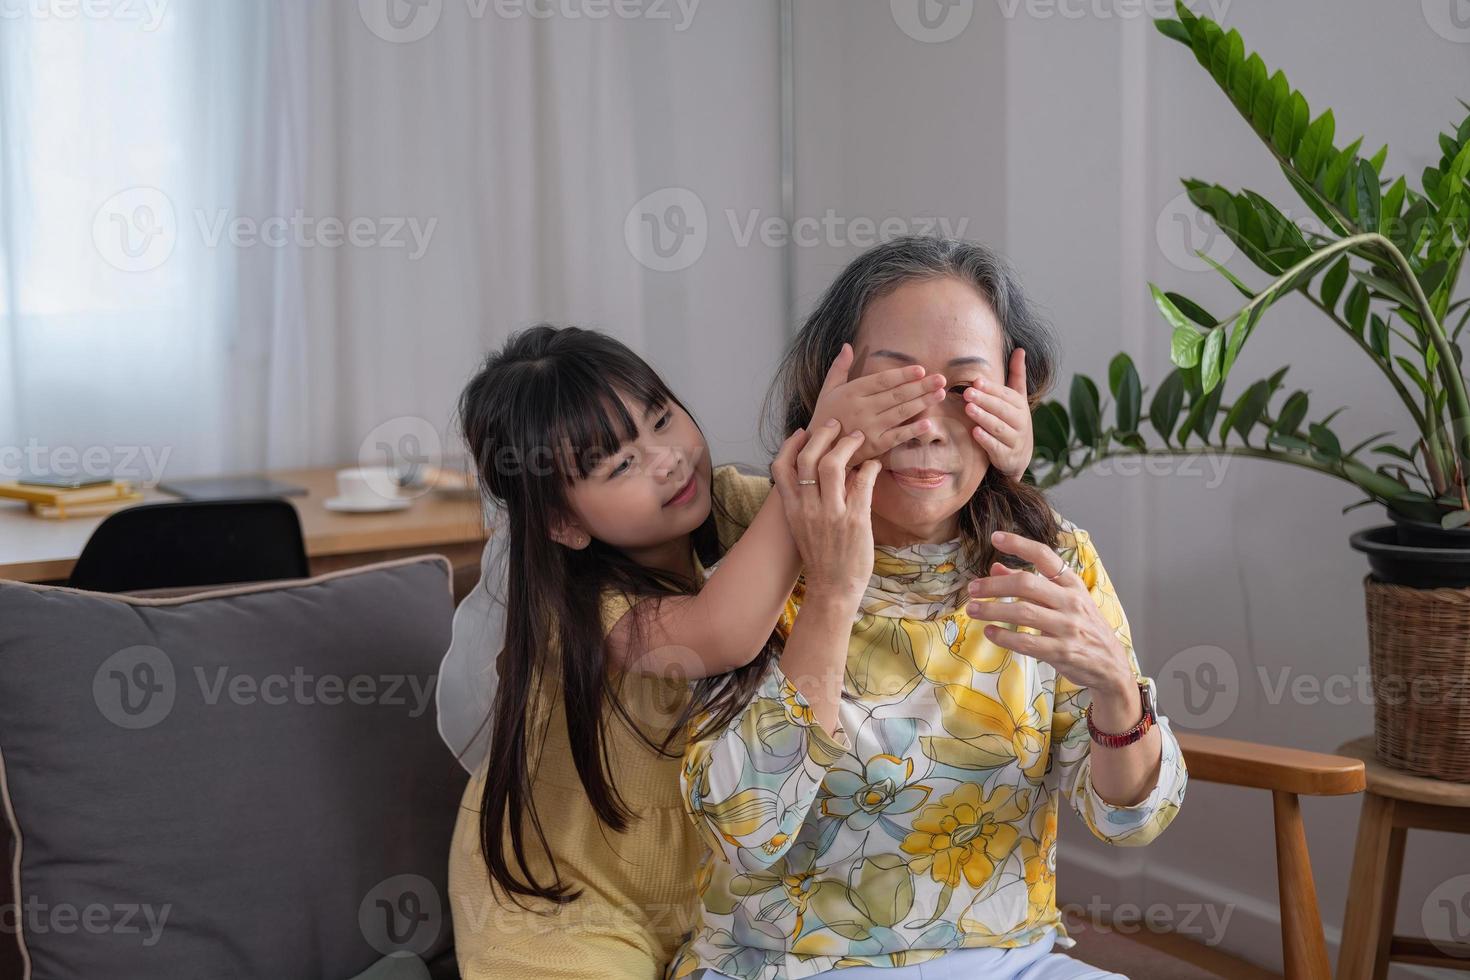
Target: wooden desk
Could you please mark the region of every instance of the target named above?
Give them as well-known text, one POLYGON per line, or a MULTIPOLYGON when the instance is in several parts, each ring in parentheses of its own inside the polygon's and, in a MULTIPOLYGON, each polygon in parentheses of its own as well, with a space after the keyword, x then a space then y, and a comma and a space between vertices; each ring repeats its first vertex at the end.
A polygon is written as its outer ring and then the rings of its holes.
MULTIPOLYGON (((455 567, 472 566, 475 580, 486 536, 478 498, 451 497, 434 492, 422 492, 406 510, 371 514, 340 513, 327 510, 322 502, 336 495, 335 472, 349 465, 269 472, 267 476, 307 488, 307 495, 286 497, 298 511, 312 575, 396 557, 433 552, 445 555, 455 567)), ((23 501, 0 500, 0 579, 36 582, 60 582, 66 580, 87 539, 104 517, 94 516, 56 520, 33 517, 23 501)), ((178 497, 147 487, 141 503, 174 500, 178 497)))

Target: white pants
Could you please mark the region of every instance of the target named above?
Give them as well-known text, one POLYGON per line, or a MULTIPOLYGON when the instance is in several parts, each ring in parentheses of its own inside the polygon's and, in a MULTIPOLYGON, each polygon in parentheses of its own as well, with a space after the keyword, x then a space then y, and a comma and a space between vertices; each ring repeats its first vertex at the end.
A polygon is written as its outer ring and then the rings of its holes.
MULTIPOLYGON (((1051 952, 1057 934, 1052 930, 1030 945, 1010 948, 983 947, 954 950, 939 958, 911 966, 891 968, 857 967, 826 971, 814 976, 834 980, 1128 980, 1123 975, 1098 969, 1062 953, 1051 952)), ((694 976, 706 980, 732 980, 724 975, 697 970, 694 976)))

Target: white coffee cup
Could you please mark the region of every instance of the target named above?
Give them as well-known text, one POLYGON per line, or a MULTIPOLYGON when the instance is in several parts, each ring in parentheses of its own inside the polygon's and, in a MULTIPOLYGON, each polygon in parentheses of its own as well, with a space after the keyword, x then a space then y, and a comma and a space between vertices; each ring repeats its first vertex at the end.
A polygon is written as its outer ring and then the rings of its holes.
POLYGON ((370 507, 380 506, 386 501, 399 499, 397 483, 393 472, 385 467, 357 467, 337 471, 336 476, 339 500, 349 505, 370 507))

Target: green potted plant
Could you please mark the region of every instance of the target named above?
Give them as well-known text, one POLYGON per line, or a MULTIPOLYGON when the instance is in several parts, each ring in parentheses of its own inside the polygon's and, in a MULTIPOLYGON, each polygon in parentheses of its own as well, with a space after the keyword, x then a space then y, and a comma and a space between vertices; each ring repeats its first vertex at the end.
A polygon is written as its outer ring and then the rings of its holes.
POLYGON ((1317 220, 1304 229, 1263 195, 1187 178, 1183 183, 1191 202, 1211 217, 1267 282, 1256 287, 1200 252, 1243 298, 1238 308, 1221 317, 1178 293, 1150 285, 1157 308, 1171 328, 1171 371, 1148 397, 1130 357, 1120 352, 1108 366, 1111 414, 1098 384, 1084 374, 1073 377, 1066 404, 1053 400, 1035 406, 1035 482, 1049 487, 1109 457, 1210 452, 1289 463, 1353 484, 1365 497, 1343 510, 1374 503, 1385 507, 1392 523, 1351 535, 1351 545, 1368 555, 1371 572, 1366 578, 1378 756, 1390 765, 1441 778, 1470 781, 1470 405, 1459 340, 1470 314, 1470 298, 1455 299, 1470 232, 1470 114, 1449 133, 1439 134, 1440 160, 1414 180, 1386 173, 1388 148, 1360 157, 1361 138, 1339 148, 1331 109, 1312 118, 1306 98, 1244 46, 1241 36, 1175 2, 1179 20, 1157 20, 1159 32, 1189 47, 1280 166, 1288 184, 1317 220), (1341 407, 1313 421, 1307 391, 1285 392, 1286 367, 1223 396, 1239 352, 1278 300, 1293 293, 1304 297, 1377 367, 1412 424, 1412 438, 1395 440, 1383 432, 1345 448, 1331 426, 1341 407), (1406 685, 1440 695, 1407 697, 1406 685))

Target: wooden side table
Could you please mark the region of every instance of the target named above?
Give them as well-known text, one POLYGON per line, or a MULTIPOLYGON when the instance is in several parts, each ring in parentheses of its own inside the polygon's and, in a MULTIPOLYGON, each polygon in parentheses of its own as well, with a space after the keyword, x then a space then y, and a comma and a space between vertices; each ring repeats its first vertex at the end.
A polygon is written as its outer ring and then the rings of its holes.
POLYGON ((1358 831, 1337 973, 1338 980, 1384 980, 1390 961, 1470 971, 1470 944, 1393 935, 1406 832, 1411 828, 1470 834, 1470 785, 1422 777, 1386 766, 1376 758, 1371 734, 1342 744, 1337 753, 1364 760, 1367 778, 1358 831))

